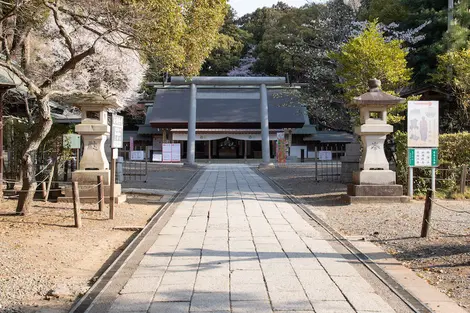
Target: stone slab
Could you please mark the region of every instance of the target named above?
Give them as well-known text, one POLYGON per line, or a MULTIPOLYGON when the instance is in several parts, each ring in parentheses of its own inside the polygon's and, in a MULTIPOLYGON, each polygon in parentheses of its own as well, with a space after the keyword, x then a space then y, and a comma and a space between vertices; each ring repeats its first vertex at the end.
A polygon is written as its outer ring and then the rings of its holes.
POLYGON ((360 185, 396 185, 396 172, 389 170, 364 170, 359 172, 353 172, 353 184, 360 185))
POLYGON ((359 185, 349 184, 347 187, 347 194, 351 196, 381 196, 379 197, 386 196, 403 196, 403 185, 359 185))
POLYGON ((97 179, 97 176, 103 176, 103 180, 105 185, 109 185, 110 181, 110 170, 78 170, 72 173, 72 181, 75 182, 75 181, 79 183, 80 184, 92 184, 96 183, 97 179))
POLYGON ((406 203, 410 202, 410 198, 406 196, 391 197, 383 196, 361 196, 363 197, 355 196, 344 195, 342 196, 342 200, 345 204, 368 203, 406 203))

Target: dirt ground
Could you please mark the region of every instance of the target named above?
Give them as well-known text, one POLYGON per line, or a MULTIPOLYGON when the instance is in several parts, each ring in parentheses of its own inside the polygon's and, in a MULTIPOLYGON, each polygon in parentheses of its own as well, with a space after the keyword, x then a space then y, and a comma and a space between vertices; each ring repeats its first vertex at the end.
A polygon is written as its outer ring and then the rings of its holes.
POLYGON ((0 205, 0 312, 67 312, 76 298, 83 295, 100 274, 119 254, 135 235, 136 231, 113 230, 114 226, 144 226, 162 205, 154 203, 160 196, 129 195, 129 202, 117 206, 115 220, 108 220, 109 205, 105 205, 105 212, 97 211, 97 206, 82 204, 82 221, 84 226, 80 229, 74 228, 72 204, 35 202, 31 214, 25 217, 13 216, 16 204, 15 200, 4 200, 0 205), (53 289, 58 297, 46 296, 53 289))
POLYGON ((300 168, 282 168, 263 170, 265 174, 272 178, 287 190, 297 197, 312 205, 315 213, 326 221, 334 228, 345 236, 363 236, 367 239, 378 244, 418 275, 451 297, 464 308, 470 312, 470 201, 449 201, 437 200, 438 205, 433 205, 432 218, 432 226, 429 238, 420 238, 420 234, 424 205, 424 201, 416 201, 406 204, 366 204, 344 205, 341 201, 341 195, 346 193, 346 186, 338 183, 315 182, 308 167, 300 168))

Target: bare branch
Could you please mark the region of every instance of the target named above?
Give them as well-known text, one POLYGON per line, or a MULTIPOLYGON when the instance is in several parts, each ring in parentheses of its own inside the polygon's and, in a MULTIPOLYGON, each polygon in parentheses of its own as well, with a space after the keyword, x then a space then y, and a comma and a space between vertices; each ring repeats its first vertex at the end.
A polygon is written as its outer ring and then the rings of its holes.
POLYGON ((9 70, 17 76, 28 88, 28 89, 38 97, 42 97, 42 93, 39 87, 30 79, 18 68, 8 61, 0 60, 0 66, 1 66, 9 70))
POLYGON ((72 57, 66 62, 62 65, 62 67, 53 73, 50 78, 49 78, 39 87, 42 89, 48 88, 61 77, 67 73, 71 70, 73 70, 77 64, 87 57, 93 55, 96 51, 95 46, 97 41, 95 41, 95 42, 90 48, 79 54, 72 57))
POLYGON ((57 7, 46 0, 42 1, 53 13, 55 23, 58 28, 60 33, 64 39, 67 47, 72 57, 74 57, 75 53, 75 49, 74 49, 72 40, 65 28, 60 19, 59 12, 57 7))
POLYGON ((32 27, 30 26, 29 26, 23 31, 22 31, 18 40, 15 40, 12 46, 10 54, 14 56, 18 54, 18 50, 23 47, 22 46, 26 39, 29 35, 31 31, 32 27))
MULTIPOLYGON (((7 19, 15 15, 18 9, 22 6, 28 2, 29 1, 25 1, 19 2, 18 0, 15 4, 9 11, 4 13, 0 18, 0 24, 7 19)), ((10 4, 8 3, 0 2, 2 3, 0 4, 10 4)))
POLYGON ((7 61, 10 61, 11 59, 11 55, 9 47, 9 44, 7 38, 4 36, 2 37, 3 51, 7 61))

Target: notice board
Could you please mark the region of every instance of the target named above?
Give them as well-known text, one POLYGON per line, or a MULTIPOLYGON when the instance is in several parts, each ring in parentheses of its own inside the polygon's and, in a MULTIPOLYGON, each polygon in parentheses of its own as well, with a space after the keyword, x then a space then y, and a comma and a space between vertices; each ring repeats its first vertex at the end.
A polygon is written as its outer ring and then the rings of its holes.
POLYGON ((181 144, 177 143, 178 144, 172 144, 164 143, 166 144, 162 144, 162 148, 163 162, 181 162, 181 144))

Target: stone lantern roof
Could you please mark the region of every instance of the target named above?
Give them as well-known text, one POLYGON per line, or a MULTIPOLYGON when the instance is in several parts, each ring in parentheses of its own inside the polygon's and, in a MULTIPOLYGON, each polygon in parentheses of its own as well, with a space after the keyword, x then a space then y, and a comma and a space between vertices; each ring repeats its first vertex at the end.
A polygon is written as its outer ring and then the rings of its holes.
POLYGON ((89 108, 92 107, 96 107, 104 109, 119 109, 120 105, 116 101, 114 98, 104 98, 103 96, 95 94, 81 94, 83 95, 78 95, 69 99, 70 102, 75 106, 80 108, 85 107, 89 108))
POLYGON ((377 79, 370 79, 368 83, 369 87, 369 92, 363 94, 359 96, 354 98, 351 106, 361 108, 359 107, 372 106, 384 106, 388 107, 402 103, 406 101, 406 99, 394 96, 384 92, 381 89, 381 81, 377 79))

